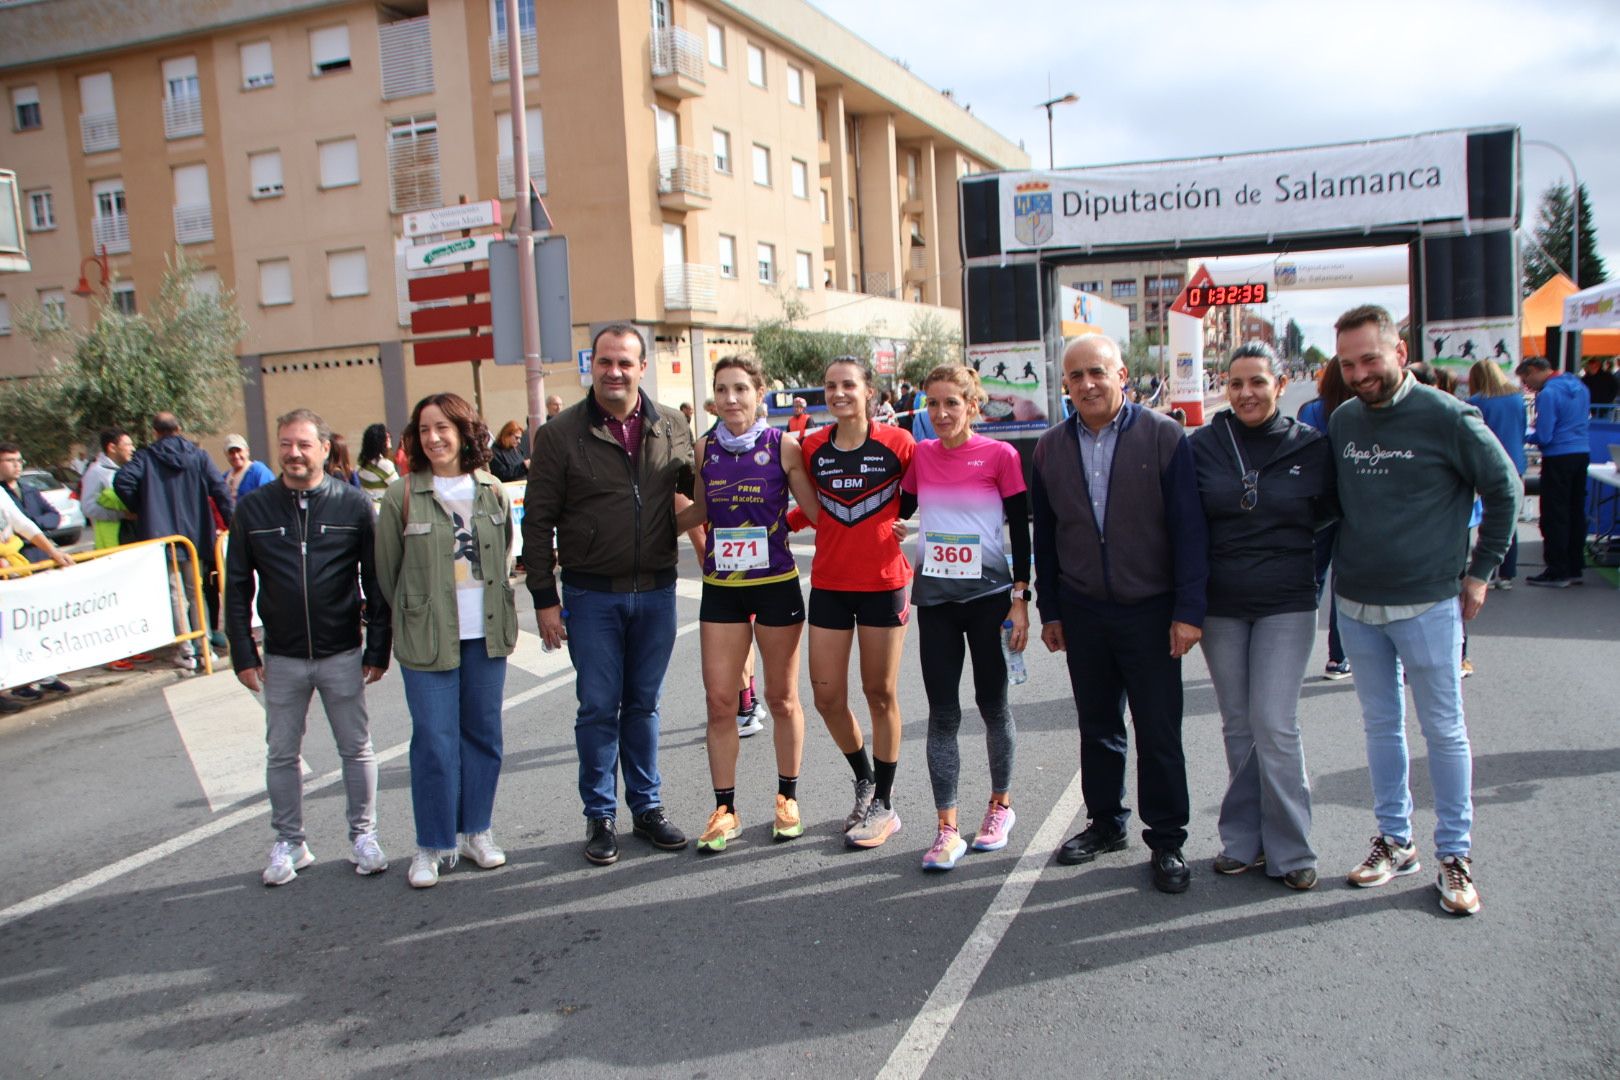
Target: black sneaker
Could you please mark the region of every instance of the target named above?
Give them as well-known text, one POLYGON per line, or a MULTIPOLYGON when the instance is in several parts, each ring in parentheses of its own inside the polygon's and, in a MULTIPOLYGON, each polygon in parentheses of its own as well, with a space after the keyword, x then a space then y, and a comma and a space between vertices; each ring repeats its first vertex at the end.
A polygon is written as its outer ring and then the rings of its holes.
POLYGON ((10 714, 19 712, 27 708, 22 702, 13 700, 8 696, 4 695, 0 695, 0 714, 10 714))
POLYGON ((59 678, 53 678, 46 682, 39 684, 42 690, 62 695, 66 695, 70 693, 72 688, 66 683, 59 678))
POLYGON ((617 861, 619 853, 616 835, 615 822, 613 818, 589 818, 587 822, 587 842, 584 849, 585 858, 592 863, 598 865, 611 865, 617 861))
POLYGON ((633 817, 633 833, 663 850, 682 850, 686 847, 687 837, 669 821, 662 806, 656 806, 633 817))
POLYGON ((1541 574, 1526 578, 1526 584, 1536 587, 1563 588, 1568 588, 1572 583, 1571 579, 1553 576, 1550 571, 1545 571, 1541 574))

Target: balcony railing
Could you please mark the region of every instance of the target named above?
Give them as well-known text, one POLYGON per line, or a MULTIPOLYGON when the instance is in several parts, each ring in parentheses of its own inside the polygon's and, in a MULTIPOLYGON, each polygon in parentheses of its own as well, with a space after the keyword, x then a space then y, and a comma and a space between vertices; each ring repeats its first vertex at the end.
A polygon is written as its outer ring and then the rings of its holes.
POLYGON ((164 98, 163 110, 166 138, 171 139, 203 134, 203 116, 201 99, 197 96, 169 97, 164 98))
POLYGON ((920 244, 913 243, 910 252, 910 269, 914 271, 926 271, 928 267, 927 249, 920 244))
POLYGON ((81 134, 83 149, 86 154, 116 150, 120 145, 118 119, 115 110, 106 112, 81 114, 81 134))
POLYGON ((93 217, 92 222, 94 243, 110 254, 128 253, 131 249, 127 213, 103 217, 93 217))
MULTIPOLYGON (((505 34, 492 34, 489 39, 489 45, 491 69, 491 79, 498 82, 509 78, 509 54, 505 34)), ((537 75, 539 71, 537 38, 535 29, 520 29, 518 34, 521 52, 523 73, 527 76, 537 75)))
POLYGON ((717 273, 715 267, 695 264, 669 264, 664 267, 663 274, 664 307, 668 310, 688 310, 717 311, 717 273))
POLYGON ((210 203, 186 206, 176 206, 173 211, 176 242, 183 245, 213 241, 214 235, 211 207, 210 203))
POLYGON ((381 72, 382 98, 387 100, 434 93, 435 85, 429 16, 380 24, 378 28, 381 72))
POLYGON ((705 80, 704 42, 697 35, 680 26, 671 26, 653 32, 651 63, 652 74, 655 78, 672 75, 678 75, 702 84, 705 80))
POLYGON ((677 146, 659 150, 659 195, 680 194, 694 195, 706 200, 710 197, 710 159, 708 155, 687 147, 677 146))
MULTIPOLYGON (((510 199, 516 196, 515 161, 513 155, 500 155, 497 160, 499 195, 500 199, 510 199)), ((528 155, 530 180, 542 195, 547 192, 545 158, 543 150, 531 149, 528 155)))

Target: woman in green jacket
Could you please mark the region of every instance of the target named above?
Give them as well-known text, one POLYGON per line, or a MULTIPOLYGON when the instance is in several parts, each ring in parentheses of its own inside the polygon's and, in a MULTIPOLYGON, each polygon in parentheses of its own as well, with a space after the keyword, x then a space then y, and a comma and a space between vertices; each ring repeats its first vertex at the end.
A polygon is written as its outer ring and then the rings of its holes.
POLYGON ((500 483, 483 467, 489 460, 487 427, 468 403, 455 394, 441 393, 420 400, 401 439, 411 472, 390 486, 379 511, 376 546, 378 578, 391 604, 395 656, 399 661, 412 721, 410 771, 418 850, 407 875, 411 887, 428 888, 463 855, 485 870, 505 864, 506 857, 491 835, 492 808, 502 759, 501 711, 507 657, 513 650, 518 628, 510 581, 511 505, 500 483))

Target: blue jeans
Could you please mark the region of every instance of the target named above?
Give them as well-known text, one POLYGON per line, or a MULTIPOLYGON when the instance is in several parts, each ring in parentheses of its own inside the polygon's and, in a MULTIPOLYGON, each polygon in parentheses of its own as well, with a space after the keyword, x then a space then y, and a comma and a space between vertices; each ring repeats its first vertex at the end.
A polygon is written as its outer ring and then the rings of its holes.
POLYGON ((622 769, 627 803, 635 815, 661 805, 658 764, 659 701, 675 638, 675 586, 632 593, 615 593, 564 586, 562 591, 570 656, 575 668, 578 706, 575 734, 579 765, 579 790, 586 818, 616 818, 618 805, 617 772, 622 769))
POLYGON ((413 727, 409 753, 412 800, 418 848, 446 851, 457 847, 457 833, 477 833, 491 828, 493 804, 503 756, 501 714, 507 659, 488 657, 483 637, 460 642, 460 667, 444 671, 424 671, 400 666, 413 727))
POLYGON ((1339 612, 1340 633, 1355 672, 1355 688, 1362 708, 1375 813, 1381 833, 1407 843, 1411 838, 1412 804, 1409 787, 1409 760, 1405 734, 1405 696, 1402 684, 1403 669, 1409 683, 1428 751, 1428 764, 1438 817, 1433 841, 1437 855, 1469 855, 1471 843, 1471 751, 1462 706, 1459 660, 1462 641, 1462 623, 1459 602, 1447 599, 1418 616, 1380 626, 1361 623, 1339 612))

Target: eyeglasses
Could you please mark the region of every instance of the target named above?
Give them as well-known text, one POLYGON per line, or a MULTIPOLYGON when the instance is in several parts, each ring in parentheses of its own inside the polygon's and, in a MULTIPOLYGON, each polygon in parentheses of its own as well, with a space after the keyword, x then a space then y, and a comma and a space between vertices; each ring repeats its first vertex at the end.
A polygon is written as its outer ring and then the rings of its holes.
POLYGON ((1242 475, 1241 480, 1244 490, 1240 498, 1240 508, 1245 511, 1251 511, 1256 508, 1258 501, 1258 470, 1251 469, 1242 475))

